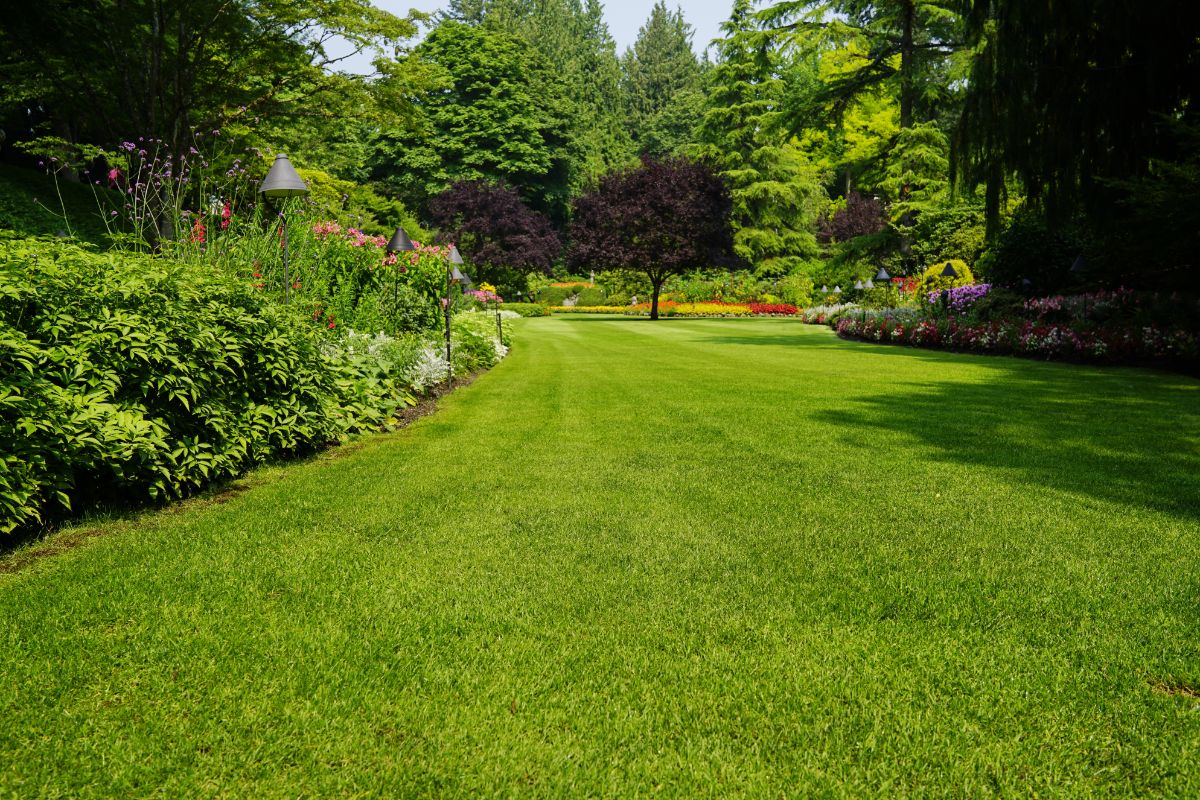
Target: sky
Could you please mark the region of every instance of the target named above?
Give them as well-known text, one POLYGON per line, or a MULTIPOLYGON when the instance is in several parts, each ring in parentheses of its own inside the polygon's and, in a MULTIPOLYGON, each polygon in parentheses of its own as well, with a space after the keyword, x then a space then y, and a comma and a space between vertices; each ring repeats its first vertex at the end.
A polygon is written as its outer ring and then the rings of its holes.
MULTIPOLYGON (((682 9, 685 20, 694 28, 693 45, 697 54, 702 54, 708 43, 719 35, 719 26, 730 14, 734 0, 666 0, 670 10, 682 9)), ((602 0, 609 29, 616 43, 618 56, 636 40, 640 27, 645 23, 656 0, 602 0)), ((445 6, 444 0, 372 0, 374 5, 399 16, 406 16, 410 8, 431 14, 445 6)), ((344 61, 341 68, 351 72, 371 73, 370 56, 344 61)))

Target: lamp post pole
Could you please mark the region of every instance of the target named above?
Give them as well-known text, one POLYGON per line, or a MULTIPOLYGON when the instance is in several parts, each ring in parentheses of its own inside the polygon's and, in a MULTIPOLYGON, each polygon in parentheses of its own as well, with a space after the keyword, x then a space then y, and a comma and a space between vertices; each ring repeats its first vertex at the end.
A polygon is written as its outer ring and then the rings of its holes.
POLYGON ((464 278, 458 267, 464 263, 462 258, 455 245, 451 245, 447 261, 447 274, 445 308, 445 335, 447 370, 447 391, 452 387, 452 365, 451 360, 452 356, 451 339, 451 292, 453 283, 461 282, 464 278))
MULTIPOLYGON (((393 255, 400 252, 409 252, 414 251, 416 247, 402 227, 398 227, 386 247, 386 252, 393 255)), ((392 315, 396 316, 398 301, 398 278, 399 268, 398 264, 392 264, 393 284, 393 300, 392 315)))
POLYGON ((286 212, 283 202, 286 198, 306 196, 309 192, 308 187, 295 171, 286 155, 279 153, 259 188, 259 193, 269 200, 279 200, 279 216, 282 226, 283 259, 285 298, 285 304, 289 304, 291 283, 290 278, 288 237, 286 212))
POLYGON ((445 324, 445 340, 447 367, 447 391, 452 387, 452 365, 451 360, 452 356, 451 345, 451 295, 452 271, 449 262, 447 265, 447 274, 445 304, 444 308, 445 324))
MULTIPOLYGON (((949 278, 952 282, 960 277, 960 275, 951 262, 947 261, 944 268, 940 274, 943 277, 949 278)), ((947 289, 942 292, 941 298, 944 310, 948 315, 949 311, 949 298, 950 290, 947 289)))
POLYGON ((500 345, 503 345, 502 325, 500 305, 500 296, 493 291, 496 320, 497 332, 497 340, 500 345))

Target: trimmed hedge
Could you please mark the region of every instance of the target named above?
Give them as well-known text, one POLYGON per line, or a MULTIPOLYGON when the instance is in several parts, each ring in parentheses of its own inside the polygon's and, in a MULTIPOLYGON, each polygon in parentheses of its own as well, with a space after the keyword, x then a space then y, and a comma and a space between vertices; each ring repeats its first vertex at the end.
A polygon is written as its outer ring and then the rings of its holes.
POLYGON ((534 317, 549 316, 550 312, 547 306, 537 303, 503 303, 499 305, 502 310, 512 311, 524 317, 534 317))

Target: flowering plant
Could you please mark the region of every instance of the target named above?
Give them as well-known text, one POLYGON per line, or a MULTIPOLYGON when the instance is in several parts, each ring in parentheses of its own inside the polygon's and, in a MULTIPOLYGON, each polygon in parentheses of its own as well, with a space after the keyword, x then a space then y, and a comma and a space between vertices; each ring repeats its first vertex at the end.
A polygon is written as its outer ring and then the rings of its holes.
POLYGON ((944 303, 949 310, 958 313, 962 313, 969 309, 977 301, 987 295, 991 289, 991 285, 985 283, 954 287, 938 291, 932 291, 926 294, 926 299, 929 304, 937 306, 944 303))

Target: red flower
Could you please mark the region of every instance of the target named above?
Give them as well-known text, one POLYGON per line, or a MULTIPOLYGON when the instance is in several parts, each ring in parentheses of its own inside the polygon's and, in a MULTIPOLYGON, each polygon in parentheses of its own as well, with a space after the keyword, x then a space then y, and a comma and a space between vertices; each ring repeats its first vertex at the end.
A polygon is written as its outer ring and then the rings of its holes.
POLYGON ((223 230, 227 229, 230 223, 232 212, 231 203, 226 200, 223 206, 221 215, 222 219, 220 227, 223 230))

